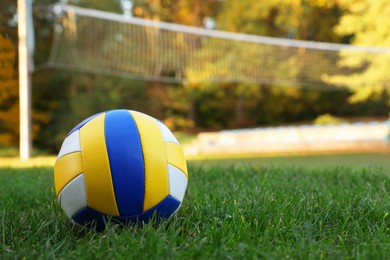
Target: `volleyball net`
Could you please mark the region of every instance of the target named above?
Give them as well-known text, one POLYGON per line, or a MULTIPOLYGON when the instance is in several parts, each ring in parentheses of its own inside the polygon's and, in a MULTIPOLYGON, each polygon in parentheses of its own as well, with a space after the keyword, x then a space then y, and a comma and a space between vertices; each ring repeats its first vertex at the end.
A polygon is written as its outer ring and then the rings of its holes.
POLYGON ((347 75, 363 70, 364 66, 354 69, 341 66, 340 60, 343 55, 356 55, 368 61, 387 56, 390 63, 390 48, 382 47, 365 47, 343 44, 336 44, 267 37, 200 28, 125 16, 118 14, 66 5, 57 5, 55 8, 58 18, 55 23, 54 39, 48 64, 51 67, 148 80, 192 84, 211 82, 231 82, 289 86, 305 88, 325 88, 334 87, 327 79, 335 75, 347 75))

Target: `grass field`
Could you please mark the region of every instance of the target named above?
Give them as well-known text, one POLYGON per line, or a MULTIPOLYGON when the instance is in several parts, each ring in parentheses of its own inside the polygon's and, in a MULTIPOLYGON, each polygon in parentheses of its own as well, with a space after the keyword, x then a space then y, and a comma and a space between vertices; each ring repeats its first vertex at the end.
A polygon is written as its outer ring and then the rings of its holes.
POLYGON ((158 225, 148 224, 142 227, 127 227, 122 229, 111 225, 103 232, 88 231, 73 226, 63 213, 55 199, 53 183, 53 169, 49 167, 21 168, 0 168, 0 259, 10 259, 63 258, 67 259, 146 258, 158 259, 175 258, 275 258, 319 259, 324 258, 389 259, 390 253, 390 171, 389 154, 377 155, 346 155, 305 157, 259 158, 227 160, 194 161, 189 163, 190 180, 183 206, 175 217, 158 225))

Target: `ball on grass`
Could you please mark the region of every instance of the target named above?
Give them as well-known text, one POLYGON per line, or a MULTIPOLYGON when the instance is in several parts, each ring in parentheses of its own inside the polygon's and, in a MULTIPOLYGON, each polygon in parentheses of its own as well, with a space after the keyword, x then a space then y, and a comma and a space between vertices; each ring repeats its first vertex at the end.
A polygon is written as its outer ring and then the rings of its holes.
POLYGON ((167 218, 176 212, 180 207, 187 187, 188 175, 184 154, 181 146, 170 130, 162 123, 154 118, 139 112, 128 110, 111 110, 90 117, 82 122, 73 129, 64 140, 56 161, 54 171, 54 178, 56 195, 63 210, 71 220, 81 225, 94 226, 99 230, 103 230, 108 220, 126 224, 140 222, 147 222, 153 217, 158 219, 167 218))

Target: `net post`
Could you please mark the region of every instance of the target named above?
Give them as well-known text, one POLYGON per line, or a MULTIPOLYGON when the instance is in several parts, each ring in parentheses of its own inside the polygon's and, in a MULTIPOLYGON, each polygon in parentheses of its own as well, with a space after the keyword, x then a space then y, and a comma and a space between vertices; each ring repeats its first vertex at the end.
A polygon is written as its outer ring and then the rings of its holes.
POLYGON ((29 64, 28 39, 28 33, 33 33, 28 31, 28 17, 27 0, 18 0, 18 35, 19 43, 18 47, 19 61, 19 106, 20 110, 19 114, 20 118, 19 135, 20 133, 19 155, 21 161, 27 161, 31 156, 32 139, 31 132, 31 78, 32 64, 29 64))

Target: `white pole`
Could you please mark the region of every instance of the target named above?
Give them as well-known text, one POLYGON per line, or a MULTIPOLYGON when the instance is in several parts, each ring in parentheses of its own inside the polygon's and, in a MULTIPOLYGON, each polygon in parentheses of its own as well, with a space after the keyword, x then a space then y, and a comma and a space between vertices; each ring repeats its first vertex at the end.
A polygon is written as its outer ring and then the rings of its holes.
POLYGON ((31 73, 29 67, 29 58, 27 40, 27 7, 26 0, 18 0, 18 30, 19 44, 18 48, 19 62, 19 95, 20 117, 20 161, 26 161, 30 158, 31 154, 32 139, 31 134, 31 73))

